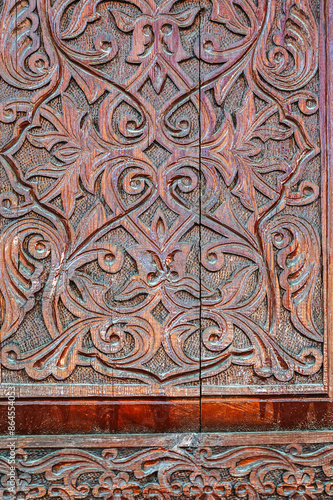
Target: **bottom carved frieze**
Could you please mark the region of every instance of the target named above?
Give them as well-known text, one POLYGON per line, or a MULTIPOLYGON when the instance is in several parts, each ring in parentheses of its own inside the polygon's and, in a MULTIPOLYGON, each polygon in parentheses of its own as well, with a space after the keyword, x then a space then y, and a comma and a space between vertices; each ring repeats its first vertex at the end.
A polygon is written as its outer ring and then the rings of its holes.
POLYGON ((47 499, 65 500, 98 498, 114 500, 151 499, 182 499, 191 498, 199 500, 236 499, 269 499, 288 498, 292 500, 319 500, 333 496, 333 432, 314 432, 296 433, 285 433, 128 435, 0 437, 0 471, 1 475, 0 498, 10 500, 47 499))

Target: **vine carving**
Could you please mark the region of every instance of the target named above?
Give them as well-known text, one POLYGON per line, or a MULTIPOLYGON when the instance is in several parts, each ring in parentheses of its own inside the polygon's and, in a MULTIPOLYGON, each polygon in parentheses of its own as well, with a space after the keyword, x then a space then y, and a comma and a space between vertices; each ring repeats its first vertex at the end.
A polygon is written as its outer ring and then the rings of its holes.
POLYGON ((1 491, 2 497, 10 500, 18 498, 57 498, 65 500, 103 498, 107 499, 132 500, 136 498, 154 498, 163 499, 186 498, 202 500, 233 499, 244 498, 254 500, 265 498, 288 498, 292 500, 316 500, 322 498, 329 498, 333 495, 332 470, 332 445, 316 446, 316 450, 309 450, 297 443, 279 447, 255 446, 241 446, 225 448, 195 447, 174 446, 173 449, 162 447, 142 447, 138 450, 128 448, 88 449, 72 448, 56 450, 38 449, 39 457, 34 457, 32 451, 17 450, 16 475, 16 486, 11 486, 8 461, 3 454, 0 459, 1 491))
MULTIPOLYGON (((159 0, 133 0, 129 2, 101 0, 4 0, 0 18, 0 64, 2 99, 0 104, 1 216, 1 362, 8 381, 14 371, 32 381, 69 382, 80 367, 88 368, 111 383, 128 384, 128 395, 150 386, 152 393, 198 390, 196 384, 236 387, 230 374, 233 369, 239 386, 277 384, 280 390, 301 380, 303 385, 322 387, 323 348, 322 301, 320 294, 322 274, 320 206, 320 144, 318 136, 318 26, 317 3, 306 0, 159 0)), ((194 468, 184 496, 199 495, 206 479, 215 495, 227 495, 230 490, 213 470, 208 477, 194 468)), ((104 477, 92 494, 105 495, 116 483, 127 499, 128 482, 125 470, 119 475, 104 477)), ((84 468, 109 462, 112 453, 100 460, 83 457, 84 468)), ((287 470, 284 482, 298 481, 300 476, 287 470)), ((279 486, 278 495, 286 496, 287 486, 279 486)), ((258 487, 267 490, 259 473, 258 487)), ((210 458, 204 454, 198 456, 202 462, 210 458)), ((131 496, 140 490, 133 484, 131 496)))

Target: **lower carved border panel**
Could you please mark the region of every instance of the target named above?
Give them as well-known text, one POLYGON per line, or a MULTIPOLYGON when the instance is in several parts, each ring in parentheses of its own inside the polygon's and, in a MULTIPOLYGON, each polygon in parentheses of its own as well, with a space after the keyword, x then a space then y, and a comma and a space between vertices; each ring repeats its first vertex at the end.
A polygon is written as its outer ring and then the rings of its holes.
POLYGON ((242 498, 250 500, 264 498, 270 499, 287 498, 291 500, 319 500, 333 496, 333 432, 315 432, 211 434, 172 434, 126 435, 52 436, 0 437, 0 498, 12 500, 23 499, 91 499, 100 498, 118 500, 191 498, 201 500, 233 499, 242 498))

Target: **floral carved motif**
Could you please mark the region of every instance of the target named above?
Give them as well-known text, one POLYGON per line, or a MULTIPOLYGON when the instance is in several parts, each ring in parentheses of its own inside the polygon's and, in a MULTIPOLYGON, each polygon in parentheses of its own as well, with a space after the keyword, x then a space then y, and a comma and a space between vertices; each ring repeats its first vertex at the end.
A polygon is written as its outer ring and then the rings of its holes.
MULTIPOLYGON (((4 0, 0 18, 1 128, 0 248, 1 360, 5 381, 24 380, 54 384, 78 382, 78 369, 86 369, 86 381, 97 380, 115 387, 127 386, 127 393, 172 394, 197 394, 199 383, 236 392, 251 384, 269 390, 268 383, 281 389, 301 383, 310 390, 323 390, 324 351, 320 201, 321 171, 318 108, 318 5, 306 0, 202 0, 198 2, 139 0, 129 2, 98 0, 4 0)), ((206 479, 192 471, 193 485, 186 488, 185 495, 198 495, 206 479)), ((212 491, 230 491, 214 474, 208 481, 212 491)))
POLYGON ((225 448, 195 447, 174 446, 173 449, 162 447, 142 447, 138 450, 129 448, 87 449, 72 448, 58 450, 46 449, 35 451, 18 450, 16 466, 16 493, 12 493, 9 484, 9 467, 4 454, 0 457, 1 491, 2 498, 10 499, 23 498, 57 498, 66 500, 103 498, 107 499, 130 500, 138 498, 153 498, 164 499, 187 498, 204 500, 233 499, 243 498, 257 500, 264 498, 288 498, 294 500, 315 500, 323 498, 330 498, 333 494, 332 469, 333 447, 316 445, 314 450, 295 444, 276 447, 260 446, 241 446, 225 448))

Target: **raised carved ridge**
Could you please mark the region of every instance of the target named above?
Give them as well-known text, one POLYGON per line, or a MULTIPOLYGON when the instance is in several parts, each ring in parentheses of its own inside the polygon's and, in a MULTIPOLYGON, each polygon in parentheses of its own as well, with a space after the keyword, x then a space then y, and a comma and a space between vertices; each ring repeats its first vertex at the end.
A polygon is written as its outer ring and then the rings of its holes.
POLYGON ((329 442, 322 444, 324 436, 311 438, 311 432, 307 436, 310 440, 307 445, 296 444, 297 435, 291 434, 280 437, 276 434, 256 437, 244 434, 243 439, 251 442, 241 446, 230 443, 236 439, 218 435, 186 435, 148 436, 86 437, 70 436, 71 447, 58 449, 64 439, 60 437, 32 437, 19 439, 16 454, 16 467, 17 477, 14 495, 9 489, 9 476, 8 451, 4 451, 11 439, 2 438, 0 445, 3 450, 0 455, 1 493, 3 499, 26 498, 53 498, 71 500, 79 498, 102 498, 113 499, 154 498, 159 499, 190 498, 206 500, 245 498, 249 499, 274 498, 288 498, 292 500, 317 500, 331 497, 333 493, 333 474, 332 470, 333 446, 329 442), (264 445, 260 443, 269 437, 277 444, 264 445), (228 446, 220 444, 224 439, 231 441, 228 446), (101 448, 103 440, 108 442, 108 448, 101 448))
POLYGON ((325 381, 321 242, 318 42, 319 4, 305 0, 266 0, 134 1, 130 2, 50 0, 4 0, 0 17, 1 133, 0 253, 1 358, 3 383, 32 384, 48 382, 44 395, 55 386, 76 383, 77 367, 85 367, 88 384, 101 379, 112 395, 125 389, 127 394, 197 395, 199 380, 205 393, 216 392, 243 393, 250 385, 264 391, 324 391, 325 381))

